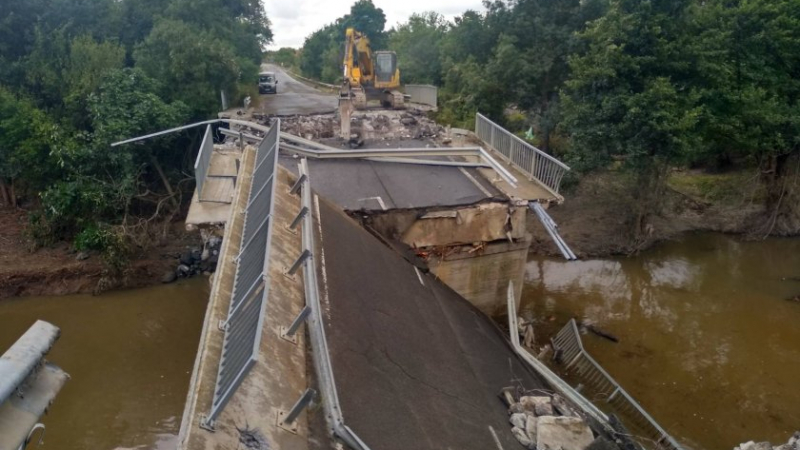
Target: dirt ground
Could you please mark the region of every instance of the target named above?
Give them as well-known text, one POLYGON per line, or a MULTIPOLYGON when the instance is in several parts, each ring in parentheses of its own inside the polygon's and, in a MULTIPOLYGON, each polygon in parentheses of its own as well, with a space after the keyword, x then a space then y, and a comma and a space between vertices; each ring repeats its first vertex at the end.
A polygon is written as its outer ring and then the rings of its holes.
POLYGON ((139 287, 158 283, 165 272, 174 269, 177 257, 189 247, 201 244, 199 233, 186 233, 180 220, 171 226, 167 237, 147 250, 135 254, 129 268, 119 277, 108 277, 105 271, 103 263, 99 255, 92 253, 89 258, 82 261, 76 260, 76 254, 67 243, 60 243, 53 247, 34 250, 24 235, 27 212, 20 210, 0 207, 0 299, 18 296, 51 295, 61 295, 77 293, 94 293, 110 289, 139 287))
MULTIPOLYGON (((618 173, 607 172, 585 176, 575 187, 562 192, 566 201, 561 205, 552 206, 548 211, 558 225, 561 236, 579 257, 591 257, 622 254, 627 255, 643 250, 659 242, 671 239, 684 232, 703 231, 714 231, 727 233, 750 234, 758 217, 764 213, 760 202, 747 202, 745 193, 729 189, 722 194, 691 189, 702 178, 701 174, 678 174, 671 179, 662 213, 650 219, 646 237, 636 243, 632 238, 632 202, 629 188, 618 173)), ((552 255, 561 255, 539 222, 533 217, 529 217, 528 228, 533 236, 532 253, 552 255)))

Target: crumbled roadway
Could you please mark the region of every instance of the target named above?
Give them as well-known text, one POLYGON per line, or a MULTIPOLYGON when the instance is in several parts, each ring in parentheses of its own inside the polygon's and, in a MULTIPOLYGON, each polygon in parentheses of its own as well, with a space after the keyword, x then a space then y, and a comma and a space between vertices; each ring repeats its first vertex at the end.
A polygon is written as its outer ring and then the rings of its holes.
POLYGON ((331 113, 338 107, 338 100, 335 95, 325 94, 294 79, 278 66, 271 64, 262 64, 261 70, 275 72, 278 82, 276 94, 268 94, 260 95, 260 104, 257 109, 261 114, 273 116, 304 115, 331 113))
POLYGON ((510 432, 506 407, 497 395, 504 386, 517 386, 527 389, 546 389, 546 384, 515 355, 502 331, 487 317, 434 277, 417 272, 414 267, 327 201, 319 198, 317 237, 322 299, 326 328, 335 378, 345 422, 371 448, 384 450, 431 449, 497 449, 492 429, 505 449, 522 448, 510 432))

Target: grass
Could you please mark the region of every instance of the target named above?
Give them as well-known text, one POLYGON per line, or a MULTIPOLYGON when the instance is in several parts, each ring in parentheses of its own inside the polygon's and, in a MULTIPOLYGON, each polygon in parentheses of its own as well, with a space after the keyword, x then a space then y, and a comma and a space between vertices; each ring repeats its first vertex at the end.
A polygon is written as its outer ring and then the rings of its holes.
POLYGON ((675 171, 669 177, 667 184, 673 190, 697 199, 712 203, 731 204, 757 199, 764 194, 758 182, 756 171, 750 169, 720 173, 708 173, 700 171, 675 171))

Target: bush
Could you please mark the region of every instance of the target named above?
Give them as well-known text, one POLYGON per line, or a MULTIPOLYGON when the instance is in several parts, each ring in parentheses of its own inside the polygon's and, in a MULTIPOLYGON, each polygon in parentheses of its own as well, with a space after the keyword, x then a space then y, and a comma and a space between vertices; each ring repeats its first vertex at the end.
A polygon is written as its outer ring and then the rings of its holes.
POLYGON ((87 251, 91 250, 98 251, 108 269, 115 273, 119 273, 123 271, 129 262, 130 250, 130 246, 129 241, 120 227, 114 227, 104 224, 91 224, 77 234, 74 241, 74 247, 80 251, 87 251))

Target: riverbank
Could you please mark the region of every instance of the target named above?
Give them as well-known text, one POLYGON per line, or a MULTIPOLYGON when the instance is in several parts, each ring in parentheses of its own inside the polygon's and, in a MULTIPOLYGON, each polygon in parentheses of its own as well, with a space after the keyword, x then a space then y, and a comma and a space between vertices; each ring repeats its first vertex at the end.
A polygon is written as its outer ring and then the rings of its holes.
POLYGON ((182 221, 178 220, 170 226, 166 235, 148 248, 134 253, 128 266, 120 276, 109 277, 100 256, 96 254, 89 254, 87 259, 79 260, 76 252, 66 243, 60 243, 50 248, 42 248, 32 251, 30 242, 25 236, 26 212, 15 209, 0 209, 0 299, 23 296, 49 296, 82 293, 95 293, 112 289, 143 287, 160 283, 164 273, 175 269, 180 254, 189 248, 202 245, 199 233, 185 231, 182 221))
MULTIPOLYGON (((629 182, 622 173, 612 171, 586 175, 577 185, 564 190, 564 204, 551 207, 548 212, 559 226, 560 234, 580 258, 616 255, 629 255, 651 247, 657 243, 673 239, 686 232, 710 231, 745 235, 750 238, 764 237, 762 232, 766 218, 762 191, 753 173, 746 171, 721 174, 706 174, 699 171, 682 171, 671 174, 662 213, 648 220, 646 237, 636 241, 630 232, 635 215, 629 182)), ((560 255, 557 248, 541 225, 531 216, 528 228, 534 237, 530 253, 554 256, 560 255)))

